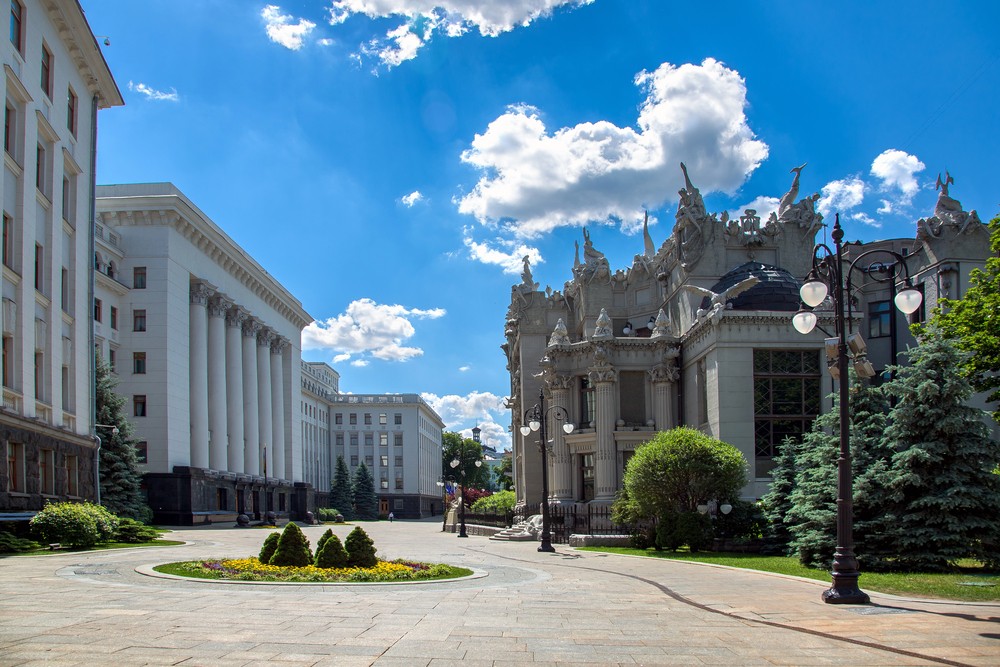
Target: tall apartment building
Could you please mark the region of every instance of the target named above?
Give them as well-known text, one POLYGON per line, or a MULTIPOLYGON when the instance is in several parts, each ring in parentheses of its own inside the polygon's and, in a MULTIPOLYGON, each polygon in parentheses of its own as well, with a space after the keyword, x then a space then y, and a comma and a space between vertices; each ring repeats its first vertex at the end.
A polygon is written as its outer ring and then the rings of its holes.
POLYGON ((331 450, 330 411, 331 401, 339 392, 339 373, 324 362, 312 362, 302 361, 300 409, 301 413, 301 435, 303 450, 303 481, 310 483, 320 494, 329 491, 336 459, 331 450))
POLYGON ((8 462, 0 474, 0 511, 34 511, 48 500, 95 498, 96 444, 93 427, 92 352, 90 319, 93 195, 98 110, 123 105, 123 100, 77 0, 10 0, 9 36, 2 44, 5 103, 2 240, 2 368, 3 402, 0 412, 0 442, 8 462))

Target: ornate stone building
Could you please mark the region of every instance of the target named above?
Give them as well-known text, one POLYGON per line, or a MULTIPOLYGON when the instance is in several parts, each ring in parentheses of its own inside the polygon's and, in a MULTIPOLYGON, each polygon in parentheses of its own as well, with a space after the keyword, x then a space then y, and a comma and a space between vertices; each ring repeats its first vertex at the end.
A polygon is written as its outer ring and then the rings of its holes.
MULTIPOLYGON (((503 346, 510 371, 514 474, 519 503, 541 502, 541 457, 536 434, 520 435, 523 416, 544 391, 545 406, 561 406, 577 428, 567 436, 549 414, 549 502, 610 504, 621 486, 623 469, 637 446, 651 438, 654 432, 686 424, 738 447, 749 464, 749 481, 742 496, 757 499, 768 489, 773 456, 783 439, 800 435, 817 415, 830 407, 833 384, 826 365, 822 330, 803 336, 791 327, 791 317, 800 307, 798 288, 812 265, 813 250, 825 222, 815 208, 818 194, 797 200, 801 167, 793 169, 794 181, 775 212, 764 221, 751 209, 737 219, 709 213, 682 163, 684 180, 672 233, 657 250, 644 224, 642 249, 629 268, 612 271, 604 254, 594 247, 585 229, 582 260, 578 249, 571 276, 561 291, 539 290, 526 259, 521 284, 513 286, 503 346)), ((945 181, 934 218, 918 221, 916 238, 846 246, 848 259, 883 246, 904 254, 908 272, 925 297, 925 306, 912 317, 919 320, 936 305, 938 296, 961 297, 972 268, 984 266, 989 234, 974 212, 966 212, 948 194, 945 181)), ((865 259, 857 269, 851 326, 869 340, 869 358, 879 371, 891 360, 890 323, 898 350, 912 342, 904 317, 890 307, 889 284, 865 280, 860 269, 871 264, 865 259)), ((820 313, 820 325, 833 332, 832 312, 820 313)))

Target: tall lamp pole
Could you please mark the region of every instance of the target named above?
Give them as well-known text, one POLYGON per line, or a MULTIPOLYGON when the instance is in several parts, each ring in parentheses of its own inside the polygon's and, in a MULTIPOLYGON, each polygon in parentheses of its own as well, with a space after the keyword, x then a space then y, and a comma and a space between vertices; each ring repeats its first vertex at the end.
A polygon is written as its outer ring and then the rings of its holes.
POLYGON ((521 435, 527 437, 533 430, 539 433, 538 445, 542 456, 542 500, 541 504, 542 520, 542 528, 541 541, 538 552, 555 552, 551 542, 548 478, 546 427, 546 421, 550 412, 559 420, 566 422, 561 426, 566 434, 572 433, 574 426, 569 420, 569 416, 565 409, 560 406, 551 406, 546 409, 544 405, 544 389, 539 389, 539 402, 524 413, 524 425, 520 427, 521 435))
MULTIPOLYGON (((835 349, 836 365, 830 373, 839 379, 839 438, 837 518, 837 542, 831 575, 833 585, 821 595, 826 603, 853 604, 867 604, 870 597, 858 587, 859 574, 853 541, 853 476, 851 463, 848 358, 848 349, 853 354, 855 370, 861 378, 874 376, 874 371, 866 358, 866 346, 860 334, 848 334, 846 325, 851 306, 852 274, 864 258, 876 253, 892 255, 896 260, 888 274, 874 280, 895 284, 901 273, 905 276, 905 289, 896 294, 894 300, 897 308, 907 314, 915 312, 922 300, 921 294, 910 286, 910 276, 904 259, 895 252, 887 250, 872 250, 860 255, 849 265, 845 276, 843 262, 843 230, 840 225, 838 213, 831 236, 835 245, 835 252, 824 244, 815 245, 813 253, 812 270, 800 290, 802 301, 810 309, 802 308, 793 318, 793 325, 800 333, 807 334, 815 327, 817 318, 811 309, 821 304, 830 295, 833 302, 838 337, 827 339, 828 357, 835 349)), ((873 275, 872 265, 862 272, 869 276, 873 275)))
MULTIPOLYGON (((464 459, 464 447, 453 460, 449 464, 451 468, 455 469, 461 467, 458 471, 460 476, 460 504, 459 508, 460 520, 460 531, 458 537, 463 538, 468 538, 466 529, 465 514, 465 500, 464 493, 465 489, 466 463, 464 459)), ((478 468, 482 466, 482 460, 478 457, 474 462, 475 467, 478 468)))
MULTIPOLYGON (((94 437, 96 445, 94 468, 95 494, 96 505, 101 505, 100 477, 100 457, 102 446, 102 439, 95 433, 94 437)), ((112 436, 119 434, 119 429, 116 425, 95 424, 95 428, 102 428, 111 430, 112 436)))

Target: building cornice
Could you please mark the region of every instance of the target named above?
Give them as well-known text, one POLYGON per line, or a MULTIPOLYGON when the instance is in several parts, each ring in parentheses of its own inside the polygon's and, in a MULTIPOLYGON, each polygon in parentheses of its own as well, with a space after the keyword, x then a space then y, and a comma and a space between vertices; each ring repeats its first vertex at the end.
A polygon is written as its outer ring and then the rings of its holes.
POLYGON ((83 10, 78 0, 40 0, 40 4, 44 8, 86 84, 90 93, 98 97, 98 104, 101 109, 124 105, 124 100, 84 14, 83 10))

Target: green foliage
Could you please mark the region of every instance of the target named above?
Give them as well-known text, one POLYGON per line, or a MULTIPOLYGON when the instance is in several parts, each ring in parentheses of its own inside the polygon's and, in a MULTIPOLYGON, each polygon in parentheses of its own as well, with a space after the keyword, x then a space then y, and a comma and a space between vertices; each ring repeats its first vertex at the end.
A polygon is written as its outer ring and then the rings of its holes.
POLYGON ((277 547, 280 536, 280 533, 276 532, 272 532, 266 537, 264 541, 258 557, 259 562, 266 564, 269 563, 277 547))
POLYGON ((762 551, 767 554, 784 556, 790 554, 790 545, 792 537, 785 520, 792 507, 791 494, 794 488, 797 473, 796 464, 797 451, 802 442, 791 438, 785 438, 773 460, 775 465, 772 471, 772 481, 768 491, 761 500, 761 508, 766 524, 763 533, 762 551))
POLYGON ((321 546, 318 546, 315 561, 315 566, 319 568, 341 568, 348 567, 349 561, 349 556, 343 545, 337 536, 330 531, 329 539, 321 540, 321 546))
POLYGON ((355 471, 353 483, 353 492, 354 518, 364 520, 376 520, 378 516, 378 499, 374 487, 374 480, 367 466, 362 462, 355 471))
POLYGON ((711 544, 713 536, 711 520, 709 515, 696 512, 668 512, 661 516, 656 526, 654 545, 658 551, 663 549, 675 551, 686 544, 692 552, 696 552, 711 544))
POLYGON ((308 539, 297 525, 293 522, 289 522, 282 531, 277 543, 276 549, 268 562, 272 565, 281 566, 292 566, 301 567, 312 563, 313 559, 308 539))
POLYGON ((500 459, 500 463, 493 468, 493 474, 496 487, 504 491, 513 491, 514 488, 512 466, 512 456, 505 456, 500 459))
POLYGON ((32 540, 18 537, 10 532, 0 531, 0 553, 14 553, 30 551, 40 548, 41 545, 32 540))
POLYGON ((141 491, 141 477, 132 425, 126 417, 125 406, 127 400, 114 392, 117 382, 106 363, 98 357, 96 366, 95 387, 96 423, 118 427, 118 433, 113 433, 111 429, 101 428, 97 432, 101 439, 100 460, 100 476, 101 504, 117 515, 146 523, 152 520, 152 511, 146 503, 141 491))
POLYGON ((491 475, 489 467, 485 465, 481 445, 470 438, 462 438, 460 434, 453 432, 444 432, 442 436, 442 466, 445 476, 453 475, 457 481, 465 487, 481 489, 489 488, 491 475), (452 467, 451 463, 456 460, 460 461, 457 466, 452 467), (481 463, 480 468, 475 465, 476 461, 481 463))
POLYGON ((317 508, 318 515, 318 519, 323 522, 344 522, 344 517, 336 508, 317 508))
POLYGON ((690 428, 676 428, 669 431, 657 433, 653 439, 639 447, 629 462, 624 475, 625 502, 630 507, 626 510, 619 507, 616 515, 635 519, 661 517, 671 512, 696 512, 698 505, 713 499, 726 499, 735 497, 746 482, 746 463, 738 449, 690 428))
POLYGON ((501 514, 513 510, 516 503, 516 493, 512 491, 500 491, 488 496, 482 497, 475 501, 471 507, 472 511, 478 513, 492 513, 501 514))
POLYGON ((31 531, 44 543, 59 543, 75 547, 89 547, 102 542, 112 541, 117 531, 119 519, 102 507, 87 502, 81 503, 62 502, 48 504, 30 520, 31 531))
MULTIPOLYGON (((339 509, 346 520, 354 519, 353 508, 354 497, 350 473, 347 465, 342 455, 338 455, 335 467, 334 477, 332 481, 329 501, 331 507, 339 509)), ((324 516, 321 508, 320 517, 324 516)), ((323 519, 327 521, 336 519, 323 519)))
POLYGON ((326 541, 330 539, 333 535, 332 529, 327 529, 321 536, 317 542, 316 549, 317 557, 326 541))
MULTIPOLYGON (((955 341, 959 349, 971 353, 961 358, 959 368, 971 382, 974 390, 988 393, 988 400, 992 402, 1000 401, 1000 306, 1000 215, 989 222, 990 246, 993 256, 987 259, 984 270, 974 269, 970 274, 969 280, 970 286, 960 300, 941 299, 939 307, 935 309, 931 324, 939 328, 944 337, 955 341)), ((1000 405, 994 409, 993 418, 1000 423, 1000 405)), ((916 327, 918 333, 925 329, 916 327)))
POLYGON ((131 543, 141 543, 152 542, 159 538, 159 533, 156 529, 129 518, 120 518, 114 540, 118 542, 131 543))
POLYGON ((715 537, 727 539, 742 540, 760 540, 767 526, 767 522, 760 504, 741 500, 731 501, 732 508, 728 514, 723 514, 720 510, 715 517, 713 526, 715 537))
POLYGON ((368 567, 373 567, 377 564, 376 551, 373 541, 361 527, 357 525, 346 538, 344 546, 348 554, 348 566, 365 568, 368 567))

